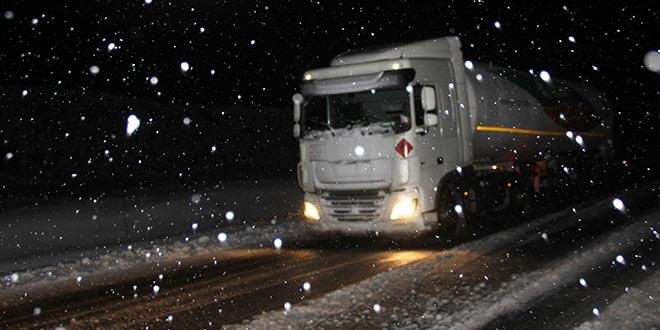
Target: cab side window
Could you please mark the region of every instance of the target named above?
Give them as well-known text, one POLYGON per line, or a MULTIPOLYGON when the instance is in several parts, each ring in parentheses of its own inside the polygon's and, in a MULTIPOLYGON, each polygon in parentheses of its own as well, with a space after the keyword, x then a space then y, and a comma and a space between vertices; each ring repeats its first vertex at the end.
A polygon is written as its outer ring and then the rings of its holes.
POLYGON ((418 84, 414 87, 413 91, 414 95, 415 118, 415 122, 418 128, 419 127, 423 127, 424 125, 424 111, 422 107, 421 96, 421 91, 423 86, 418 84))

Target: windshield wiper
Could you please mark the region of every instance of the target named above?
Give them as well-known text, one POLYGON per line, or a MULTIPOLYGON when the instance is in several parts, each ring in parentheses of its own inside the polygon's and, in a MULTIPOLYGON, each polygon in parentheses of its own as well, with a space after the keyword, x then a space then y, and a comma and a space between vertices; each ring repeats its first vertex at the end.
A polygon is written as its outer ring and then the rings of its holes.
POLYGON ((322 126, 326 127, 330 130, 332 134, 336 134, 333 127, 329 124, 325 122, 319 121, 321 120, 311 119, 306 119, 307 122, 310 122, 322 125, 322 126))
POLYGON ((350 120, 349 123, 351 126, 356 125, 366 126, 377 125, 383 127, 392 127, 394 123, 393 122, 392 120, 388 120, 375 115, 371 115, 365 114, 364 117, 369 120, 362 119, 350 120))

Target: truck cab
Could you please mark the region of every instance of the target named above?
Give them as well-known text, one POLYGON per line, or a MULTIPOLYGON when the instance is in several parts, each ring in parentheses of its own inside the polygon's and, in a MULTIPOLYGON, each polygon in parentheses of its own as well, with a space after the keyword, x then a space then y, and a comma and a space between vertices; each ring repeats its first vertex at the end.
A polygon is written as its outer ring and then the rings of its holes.
POLYGON ((472 137, 474 126, 470 118, 467 84, 463 70, 463 59, 458 38, 446 37, 417 42, 386 46, 376 49, 352 51, 336 56, 329 67, 306 71, 302 78, 300 92, 294 96, 294 136, 299 139, 300 159, 298 166, 298 182, 304 193, 304 216, 322 231, 337 231, 360 234, 368 232, 415 232, 436 228, 440 211, 439 191, 444 181, 458 174, 472 162, 472 137))

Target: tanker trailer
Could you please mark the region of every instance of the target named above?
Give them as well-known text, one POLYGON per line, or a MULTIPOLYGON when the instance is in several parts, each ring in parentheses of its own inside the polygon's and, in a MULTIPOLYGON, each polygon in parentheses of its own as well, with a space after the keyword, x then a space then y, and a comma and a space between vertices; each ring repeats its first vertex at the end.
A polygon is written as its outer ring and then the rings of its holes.
POLYGON ((306 71, 302 78, 300 93, 294 95, 294 136, 299 139, 300 161, 297 168, 298 182, 304 193, 304 215, 318 230, 351 233, 415 233, 432 229, 450 235, 464 234, 471 220, 482 212, 520 209, 526 194, 541 192, 549 166, 560 168, 570 175, 574 169, 563 164, 565 156, 601 150, 608 144, 611 132, 611 117, 606 100, 591 88, 554 79, 544 72, 524 72, 463 60, 459 38, 452 36, 346 52, 335 57, 329 67, 306 71))

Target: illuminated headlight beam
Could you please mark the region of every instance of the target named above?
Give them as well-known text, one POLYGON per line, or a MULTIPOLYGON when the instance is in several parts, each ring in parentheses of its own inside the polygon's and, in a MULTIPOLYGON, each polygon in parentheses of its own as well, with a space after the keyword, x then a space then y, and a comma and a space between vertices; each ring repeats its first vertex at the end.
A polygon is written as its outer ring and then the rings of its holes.
POLYGON ((415 214, 417 207, 417 198, 406 198, 398 201, 397 202, 392 209, 390 217, 391 220, 396 220, 410 218, 415 214))
POLYGON ((311 203, 306 201, 304 204, 304 216, 309 219, 316 220, 320 220, 320 216, 319 212, 317 208, 314 204, 311 203))

